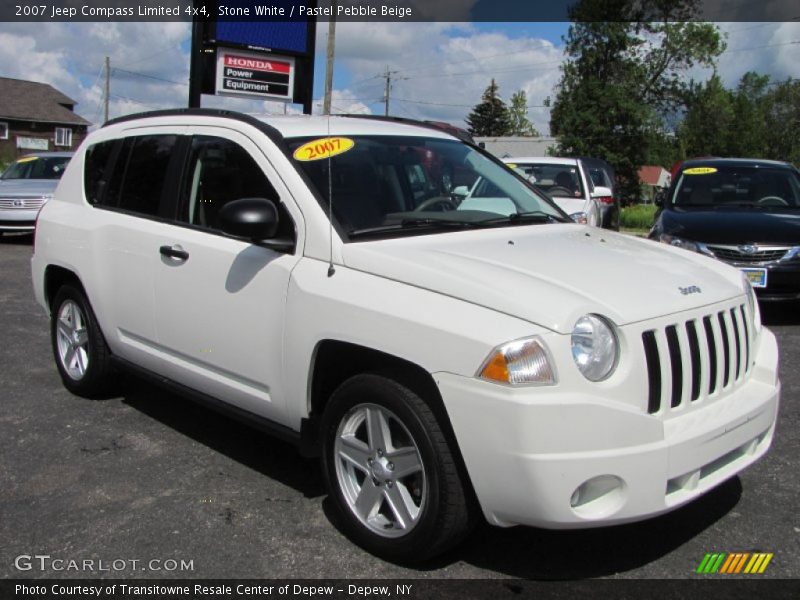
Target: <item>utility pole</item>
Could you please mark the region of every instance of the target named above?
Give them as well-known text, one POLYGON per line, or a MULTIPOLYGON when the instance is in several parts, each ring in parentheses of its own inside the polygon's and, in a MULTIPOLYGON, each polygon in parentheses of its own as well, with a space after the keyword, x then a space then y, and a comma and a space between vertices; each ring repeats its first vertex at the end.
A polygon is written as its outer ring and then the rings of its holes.
POLYGON ((323 105, 323 114, 327 115, 331 115, 332 86, 333 80, 334 57, 335 45, 335 33, 336 23, 335 19, 336 11, 336 0, 332 0, 331 5, 333 10, 329 21, 327 45, 327 56, 325 85, 323 105))
MULTIPOLYGON (((399 71, 390 71, 388 65, 387 65, 385 73, 376 77, 384 77, 385 79, 384 104, 385 116, 389 116, 390 95, 392 86, 392 82, 393 76, 399 74, 399 71)), ((405 77, 394 77, 394 81, 408 79, 405 77)))
POLYGON ((386 79, 385 86, 384 98, 385 110, 385 116, 389 117, 389 104, 390 100, 391 80, 392 73, 387 65, 386 69, 385 78, 386 79))
POLYGON ((106 56, 105 59, 105 76, 104 99, 104 123, 109 120, 109 107, 110 85, 110 57, 106 56))

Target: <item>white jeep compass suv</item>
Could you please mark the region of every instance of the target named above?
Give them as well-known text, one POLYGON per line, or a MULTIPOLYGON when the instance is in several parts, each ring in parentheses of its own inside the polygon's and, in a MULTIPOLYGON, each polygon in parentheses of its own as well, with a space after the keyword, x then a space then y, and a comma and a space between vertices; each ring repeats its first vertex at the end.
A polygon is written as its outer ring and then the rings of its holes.
POLYGON ((36 298, 50 315, 54 359, 67 389, 88 397, 110 390, 117 369, 132 370, 297 443, 303 453, 321 455, 326 483, 349 536, 371 552, 396 560, 417 560, 439 553, 465 536, 478 513, 498 527, 523 524, 556 529, 601 526, 644 519, 683 505, 750 465, 766 452, 772 440, 780 394, 775 337, 762 326, 750 284, 736 269, 695 253, 576 224, 521 177, 478 148, 431 127, 395 119, 336 117, 278 117, 263 120, 216 110, 172 110, 116 119, 90 135, 73 158, 53 198, 39 214, 32 269, 36 298), (480 177, 496 189, 490 200, 462 205, 454 188, 472 185, 480 177))

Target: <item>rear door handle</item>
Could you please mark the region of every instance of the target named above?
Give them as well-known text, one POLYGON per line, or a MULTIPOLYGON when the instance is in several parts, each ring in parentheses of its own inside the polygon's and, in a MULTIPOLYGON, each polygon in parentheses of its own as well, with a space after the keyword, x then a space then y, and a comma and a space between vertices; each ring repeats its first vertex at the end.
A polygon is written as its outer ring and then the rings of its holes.
POLYGON ((160 254, 167 257, 181 261, 186 261, 189 257, 189 253, 177 245, 174 246, 162 245, 159 250, 160 254))

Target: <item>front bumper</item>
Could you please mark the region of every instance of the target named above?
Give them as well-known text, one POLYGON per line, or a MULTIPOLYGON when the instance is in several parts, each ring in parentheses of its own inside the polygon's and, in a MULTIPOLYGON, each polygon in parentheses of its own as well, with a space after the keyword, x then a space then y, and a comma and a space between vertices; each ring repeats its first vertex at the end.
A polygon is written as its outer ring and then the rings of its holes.
POLYGON ((777 371, 778 351, 774 336, 763 328, 753 370, 747 381, 724 398, 667 420, 635 409, 630 405, 570 392, 561 386, 512 389, 444 372, 435 376, 476 494, 488 522, 502 527, 520 524, 557 529, 594 527, 636 521, 666 512, 694 499, 753 463, 766 452, 773 438, 780 393, 777 371))
POLYGON ((5 209, 0 212, 0 232, 30 232, 34 231, 36 218, 40 209, 19 209, 13 210, 5 209))

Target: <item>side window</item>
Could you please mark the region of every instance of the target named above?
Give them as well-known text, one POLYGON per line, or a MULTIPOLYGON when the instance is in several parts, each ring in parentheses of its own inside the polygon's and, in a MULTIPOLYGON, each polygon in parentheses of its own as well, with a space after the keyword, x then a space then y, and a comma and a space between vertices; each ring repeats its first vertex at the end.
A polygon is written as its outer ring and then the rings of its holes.
POLYGON ((116 141, 108 141, 92 145, 87 149, 84 164, 84 187, 86 200, 91 204, 96 204, 100 202, 104 191, 111 176, 110 169, 110 161, 115 145, 116 141))
POLYGON ((221 208, 230 201, 245 198, 266 198, 276 202, 279 210, 279 237, 293 237, 294 232, 291 220, 285 208, 280 204, 278 194, 254 159, 241 146, 227 139, 210 136, 195 136, 192 141, 183 189, 183 200, 180 220, 193 225, 214 230, 220 230, 218 215, 221 208))
POLYGON ((162 195, 166 181, 170 159, 174 152, 178 137, 173 135, 152 135, 126 139, 121 155, 117 161, 114 175, 110 189, 110 201, 117 197, 116 204, 118 208, 148 216, 158 215, 162 195))

